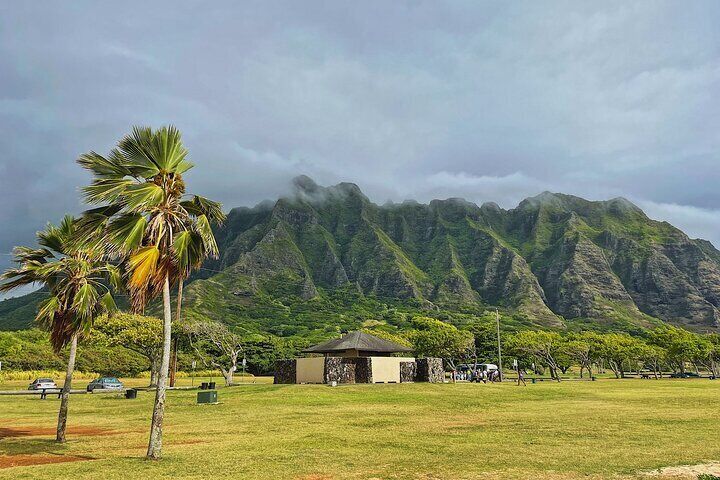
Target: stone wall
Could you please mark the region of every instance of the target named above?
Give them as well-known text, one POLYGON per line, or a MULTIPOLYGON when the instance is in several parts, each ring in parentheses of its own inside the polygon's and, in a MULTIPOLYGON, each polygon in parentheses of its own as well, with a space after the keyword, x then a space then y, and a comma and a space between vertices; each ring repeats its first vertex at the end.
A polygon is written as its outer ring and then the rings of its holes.
POLYGON ((368 357, 359 357, 354 359, 356 367, 355 373, 356 377, 356 383, 373 383, 372 368, 372 358, 368 357))
POLYGON ((372 383, 372 372, 371 363, 372 359, 368 357, 327 357, 325 360, 325 383, 330 383, 335 380, 338 383, 372 383))
POLYGON ((403 383, 410 382, 414 382, 416 378, 417 372, 416 362, 400 362, 400 382, 403 383))
POLYGON ((416 360, 416 369, 417 371, 415 379, 420 382, 439 383, 444 382, 444 371, 442 359, 438 358, 422 358, 416 360))
MULTIPOLYGON (((372 357, 326 357, 324 367, 324 383, 335 381, 340 384, 345 383, 373 383, 372 368, 372 357)), ((419 382, 442 383, 444 379, 444 371, 442 359, 436 358, 422 358, 412 362, 400 362, 400 382, 407 382, 415 381, 419 382)), ((276 360, 274 384, 295 384, 297 377, 297 359, 276 360)))
POLYGON ((296 369, 297 363, 295 359, 285 359, 275 361, 275 367, 274 384, 296 384, 296 369))
POLYGON ((352 358, 334 357, 325 357, 324 378, 324 383, 328 384, 334 381, 338 383, 355 383, 355 363, 352 358))

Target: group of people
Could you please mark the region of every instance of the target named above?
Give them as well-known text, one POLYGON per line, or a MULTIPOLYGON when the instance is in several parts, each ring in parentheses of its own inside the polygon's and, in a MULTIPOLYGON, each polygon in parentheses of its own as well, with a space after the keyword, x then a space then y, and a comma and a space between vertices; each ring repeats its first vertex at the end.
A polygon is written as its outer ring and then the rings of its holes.
POLYGON ((452 374, 453 381, 461 381, 480 382, 484 383, 491 382, 497 382, 501 381, 500 372, 497 370, 466 370, 462 371, 453 371, 452 374))
MULTIPOLYGON (((492 383, 499 382, 502 380, 499 370, 486 370, 469 370, 459 371, 453 370, 451 374, 453 381, 463 381, 488 383, 488 381, 492 383)), ((523 370, 518 370, 518 376, 517 381, 518 385, 522 384, 526 386, 523 370)))

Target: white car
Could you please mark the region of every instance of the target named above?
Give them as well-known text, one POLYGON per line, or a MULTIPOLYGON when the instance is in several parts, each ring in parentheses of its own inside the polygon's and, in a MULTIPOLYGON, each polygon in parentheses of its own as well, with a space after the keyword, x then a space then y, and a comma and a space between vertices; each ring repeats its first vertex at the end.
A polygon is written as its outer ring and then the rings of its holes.
POLYGON ((480 363, 478 364, 463 364, 459 365, 459 371, 475 371, 480 372, 484 371, 491 372, 499 369, 496 364, 488 363, 480 363))
POLYGON ((490 372, 498 370, 498 366, 494 364, 488 363, 484 363, 482 364, 478 364, 478 369, 481 371, 486 371, 490 372))
POLYGON ((33 382, 29 384, 28 389, 31 390, 56 389, 58 388, 56 384, 53 379, 47 378, 37 378, 33 382))

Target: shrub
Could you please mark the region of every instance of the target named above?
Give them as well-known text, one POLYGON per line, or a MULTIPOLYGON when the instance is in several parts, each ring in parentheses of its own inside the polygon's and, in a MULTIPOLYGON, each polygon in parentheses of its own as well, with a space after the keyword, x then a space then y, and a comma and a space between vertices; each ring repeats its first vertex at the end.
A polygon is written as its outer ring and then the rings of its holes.
MULTIPOLYGON (((37 378, 41 378, 45 377, 54 379, 57 381, 65 378, 65 371, 55 370, 21 370, 17 371, 3 371, 0 375, 0 383, 7 381, 11 381, 26 380, 31 381, 37 378)), ((92 372, 87 372, 75 371, 72 378, 79 381, 84 379, 91 380, 100 376, 98 373, 92 372)))

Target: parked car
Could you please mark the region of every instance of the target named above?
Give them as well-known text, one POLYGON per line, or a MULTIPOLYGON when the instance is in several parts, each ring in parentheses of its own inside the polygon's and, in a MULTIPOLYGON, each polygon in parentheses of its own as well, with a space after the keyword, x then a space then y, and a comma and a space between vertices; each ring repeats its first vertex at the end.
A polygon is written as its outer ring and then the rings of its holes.
POLYGON ((458 371, 462 371, 475 370, 479 372, 482 371, 486 371, 490 372, 498 369, 497 365, 488 363, 479 363, 477 364, 460 364, 458 367, 458 371))
POLYGON ((694 372, 685 372, 683 373, 674 373, 670 375, 670 378, 698 378, 701 376, 694 372))
POLYGON ((98 390, 102 389, 107 390, 120 390, 124 387, 122 383, 117 378, 113 377, 102 377, 92 381, 87 387, 87 391, 91 392, 97 389, 98 390))
POLYGON ((47 378, 37 378, 33 382, 29 384, 28 389, 31 390, 54 389, 58 388, 56 384, 53 379, 47 378))

